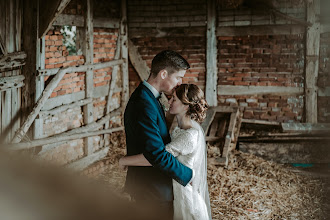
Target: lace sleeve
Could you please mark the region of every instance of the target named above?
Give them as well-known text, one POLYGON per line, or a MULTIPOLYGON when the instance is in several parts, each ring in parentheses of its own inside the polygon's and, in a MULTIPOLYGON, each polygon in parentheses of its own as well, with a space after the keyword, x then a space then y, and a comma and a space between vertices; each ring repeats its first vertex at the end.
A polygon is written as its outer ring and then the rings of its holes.
POLYGON ((180 155, 185 155, 189 154, 193 152, 196 146, 198 134, 198 131, 194 129, 190 129, 188 130, 180 130, 178 135, 174 137, 170 143, 165 146, 166 150, 174 156, 176 157, 180 155))

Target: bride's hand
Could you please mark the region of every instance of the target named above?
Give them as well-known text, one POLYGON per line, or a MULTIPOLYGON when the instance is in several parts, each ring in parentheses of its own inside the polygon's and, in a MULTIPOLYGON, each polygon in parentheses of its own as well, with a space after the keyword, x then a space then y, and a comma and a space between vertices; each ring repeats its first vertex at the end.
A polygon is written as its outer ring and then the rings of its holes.
POLYGON ((119 162, 118 164, 120 169, 125 171, 126 169, 127 171, 127 167, 123 162, 123 158, 121 158, 120 157, 119 162))

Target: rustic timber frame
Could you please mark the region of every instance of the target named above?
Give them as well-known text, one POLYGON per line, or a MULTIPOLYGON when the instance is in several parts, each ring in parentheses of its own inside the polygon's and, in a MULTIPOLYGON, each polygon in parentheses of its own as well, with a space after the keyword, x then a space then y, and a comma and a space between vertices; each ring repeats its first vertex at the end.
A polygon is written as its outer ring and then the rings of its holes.
MULTIPOLYGON (((34 59, 30 59, 28 67, 36 69, 35 94, 35 98, 36 104, 25 120, 23 124, 16 132, 13 136, 11 142, 7 147, 11 150, 19 150, 33 148, 37 146, 50 145, 58 146, 70 140, 85 138, 85 144, 84 151, 85 157, 76 161, 68 166, 78 169, 83 169, 92 163, 106 156, 109 149, 108 143, 103 144, 102 149, 97 152, 93 152, 93 142, 91 137, 104 134, 107 141, 108 134, 123 130, 123 127, 111 128, 109 123, 110 119, 121 115, 128 100, 128 61, 127 32, 126 1, 122 1, 121 10, 122 18, 120 22, 115 21, 113 27, 120 29, 114 60, 108 62, 93 64, 93 9, 92 0, 86 0, 86 11, 84 19, 83 39, 84 43, 83 50, 83 54, 85 57, 85 65, 50 69, 45 69, 45 35, 55 22, 65 7, 70 1, 66 0, 58 1, 53 1, 49 7, 47 13, 43 12, 39 18, 38 14, 26 21, 36 24, 34 39, 36 39, 36 44, 29 45, 32 49, 28 52, 35 51, 34 59), (42 132, 43 118, 48 115, 55 114, 77 106, 82 106, 84 111, 84 127, 77 128, 49 137, 43 137, 42 132), (79 92, 68 101, 57 101, 55 104, 45 107, 51 94, 66 73, 72 72, 86 72, 85 85, 86 85, 84 93, 79 92), (114 67, 112 73, 111 81, 109 85, 96 88, 93 85, 93 70, 107 68, 114 67), (106 110, 104 116, 96 122, 93 121, 93 97, 108 96, 106 110), (117 92, 122 92, 122 98, 121 107, 113 110, 111 110, 110 102, 113 94, 117 92), (30 141, 21 142, 25 136, 34 121, 34 129, 33 136, 34 140, 30 141), (119 69, 121 66, 123 89, 116 87, 117 77, 119 69), (54 76, 45 88, 44 77, 50 75, 54 76), (40 21, 40 23, 34 21, 40 21)), ((4 55, 0 57, 11 63, 0 67, 7 68, 9 65, 11 68, 24 65, 27 54, 20 52, 12 54, 8 54, 6 49, 1 43, 1 49, 4 55)), ((23 86, 24 76, 0 77, 0 91, 6 91, 14 86, 18 88, 23 86)), ((34 5, 29 6, 38 9, 45 6, 36 0, 34 5)), ((97 24, 102 26, 105 22, 97 24)))

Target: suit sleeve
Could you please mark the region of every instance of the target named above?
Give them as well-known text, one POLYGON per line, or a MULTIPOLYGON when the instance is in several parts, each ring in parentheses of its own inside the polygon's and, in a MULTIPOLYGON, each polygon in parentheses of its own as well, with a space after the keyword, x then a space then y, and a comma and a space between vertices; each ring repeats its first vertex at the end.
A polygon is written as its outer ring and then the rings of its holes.
POLYGON ((157 122, 157 113, 154 109, 152 105, 147 102, 137 104, 136 115, 137 113, 137 120, 134 120, 134 126, 137 130, 138 135, 139 139, 145 147, 143 151, 143 154, 145 157, 154 167, 159 169, 171 177, 179 183, 184 186, 188 184, 192 177, 192 170, 182 164, 171 154, 165 150, 165 146, 162 139, 157 122))

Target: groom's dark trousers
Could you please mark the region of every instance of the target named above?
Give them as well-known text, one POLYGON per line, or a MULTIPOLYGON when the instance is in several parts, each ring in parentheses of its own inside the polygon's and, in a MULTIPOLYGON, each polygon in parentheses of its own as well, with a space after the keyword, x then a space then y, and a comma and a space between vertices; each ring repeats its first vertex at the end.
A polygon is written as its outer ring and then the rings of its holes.
POLYGON ((133 93, 126 107, 124 117, 124 121, 126 137, 127 155, 134 155, 143 153, 145 157, 152 165, 152 167, 128 167, 125 189, 137 202, 144 202, 151 203, 163 210, 164 213, 172 212, 168 215, 173 217, 173 198, 172 178, 184 186, 188 184, 192 177, 192 170, 182 164, 172 155, 165 150, 165 145, 171 141, 168 129, 166 125, 164 112, 158 101, 150 90, 142 83, 141 83, 133 93))

